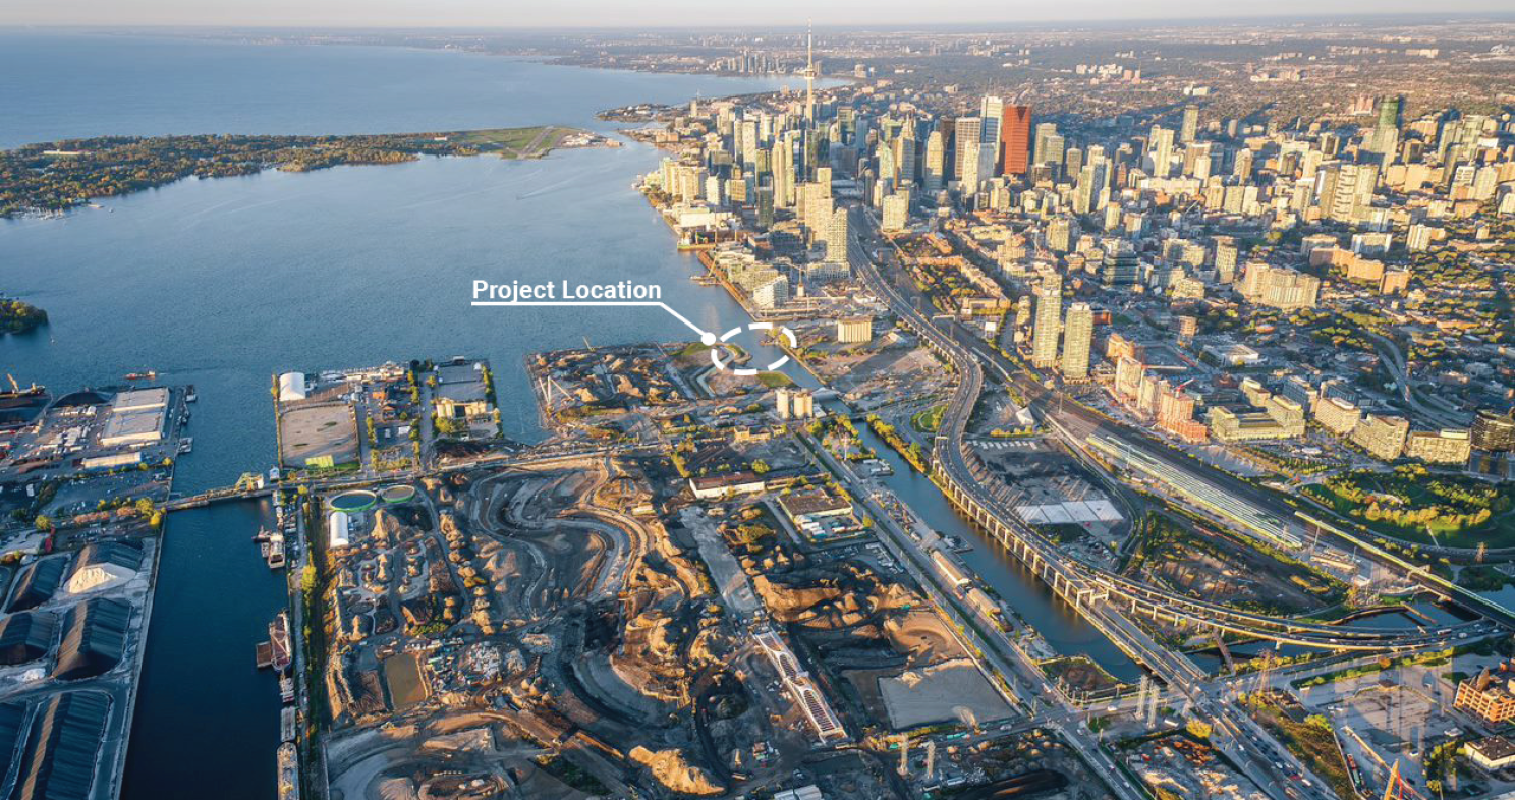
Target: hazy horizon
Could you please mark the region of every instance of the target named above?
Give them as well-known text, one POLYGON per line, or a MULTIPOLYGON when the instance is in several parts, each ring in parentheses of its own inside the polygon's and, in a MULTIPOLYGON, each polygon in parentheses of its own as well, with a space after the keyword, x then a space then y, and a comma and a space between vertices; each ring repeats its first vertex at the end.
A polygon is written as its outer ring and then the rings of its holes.
POLYGON ((670 0, 651 8, 599 0, 564 0, 556 5, 504 10, 484 0, 454 0, 422 7, 399 0, 319 0, 307 3, 296 0, 228 0, 215 4, 170 0, 142 0, 126 5, 98 0, 62 0, 0 10, 0 26, 437 28, 572 29, 638 28, 788 27, 809 20, 818 26, 942 26, 1142 20, 1157 21, 1304 18, 1312 19, 1351 16, 1510 14, 1508 3, 1495 0, 1470 0, 1434 10, 1411 0, 1338 0, 1334 2, 1282 0, 1252 13, 1194 13, 1192 5, 1156 0, 1119 3, 1108 0, 1073 0, 1053 5, 962 0, 947 13, 911 0, 837 0, 822 8, 797 0, 780 0, 714 15, 706 1, 670 0))

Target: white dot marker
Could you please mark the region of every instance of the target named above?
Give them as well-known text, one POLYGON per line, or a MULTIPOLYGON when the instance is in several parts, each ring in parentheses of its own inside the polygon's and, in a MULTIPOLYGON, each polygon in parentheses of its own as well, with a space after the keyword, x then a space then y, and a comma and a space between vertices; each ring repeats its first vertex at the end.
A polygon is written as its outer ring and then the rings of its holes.
POLYGON ((709 332, 701 333, 700 340, 704 346, 712 346, 718 341, 716 334, 709 332))

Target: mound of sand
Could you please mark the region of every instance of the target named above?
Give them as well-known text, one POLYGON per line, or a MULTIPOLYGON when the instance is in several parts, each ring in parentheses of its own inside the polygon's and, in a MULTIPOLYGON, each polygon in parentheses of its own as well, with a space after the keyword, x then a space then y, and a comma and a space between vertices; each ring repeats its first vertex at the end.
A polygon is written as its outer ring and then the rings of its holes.
POLYGON ((725 790, 702 768, 689 764, 680 750, 672 749, 657 751, 638 745, 627 754, 633 761, 649 768, 655 778, 667 788, 678 793, 700 796, 720 795, 725 790))

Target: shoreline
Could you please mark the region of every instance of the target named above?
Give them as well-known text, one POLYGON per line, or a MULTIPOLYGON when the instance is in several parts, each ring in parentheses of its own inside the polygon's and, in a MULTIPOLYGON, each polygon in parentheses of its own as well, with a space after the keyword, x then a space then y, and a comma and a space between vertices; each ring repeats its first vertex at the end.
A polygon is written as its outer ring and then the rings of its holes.
POLYGON ((98 199, 125 196, 164 187, 189 178, 243 177, 268 171, 311 172, 338 166, 386 166, 419 161, 423 156, 469 158, 492 154, 504 160, 527 161, 546 159, 554 150, 623 146, 619 140, 585 129, 558 124, 451 131, 345 135, 188 134, 161 136, 105 136, 34 143, 0 151, 0 219, 55 218, 82 206, 99 206, 98 199), (149 174, 133 184, 114 184, 116 171, 134 167, 149 174), (74 184, 84 181, 107 191, 76 195, 74 184), (55 163, 65 165, 55 173, 48 168, 55 163), (13 188, 5 187, 6 179, 14 181, 13 188))
MULTIPOLYGON (((775 79, 792 78, 803 81, 803 76, 794 72, 749 73, 723 70, 717 71, 678 70, 576 63, 564 60, 574 56, 567 54, 504 52, 448 46, 424 46, 411 43, 378 41, 347 41, 323 38, 313 29, 284 38, 279 29, 273 30, 240 26, 208 26, 199 30, 183 27, 109 27, 54 25, 10 29, 0 26, 0 33, 42 33, 173 40, 216 43, 249 47, 326 47, 381 48, 424 53, 443 53, 509 59, 549 66, 627 73, 744 79, 775 79)), ((857 82, 855 75, 821 75, 817 79, 842 84, 857 82)), ((466 30, 482 30, 500 33, 520 32, 524 29, 499 28, 447 29, 454 33, 466 30)), ((359 34, 359 29, 333 28, 330 35, 359 34)), ((414 30, 396 27, 395 31, 414 30)))

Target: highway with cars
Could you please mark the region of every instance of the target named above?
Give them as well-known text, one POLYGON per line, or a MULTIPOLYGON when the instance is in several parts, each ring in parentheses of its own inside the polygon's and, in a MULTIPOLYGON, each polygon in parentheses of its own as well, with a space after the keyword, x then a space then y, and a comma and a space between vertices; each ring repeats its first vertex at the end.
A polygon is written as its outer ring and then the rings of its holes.
MULTIPOLYGON (((1021 523, 991 488, 996 481, 968 444, 967 425, 985 386, 985 363, 995 370, 1003 383, 1022 391, 1033 411, 1073 437, 1112 436, 1170 463, 1179 456, 1152 440, 1067 399, 1038 382, 976 336, 959 329, 948 334, 883 278, 860 233, 864 225, 850 224, 849 255, 857 275, 901 320, 948 363, 959 378, 933 445, 932 462, 949 497, 1106 634, 1188 700, 1187 713, 1216 726, 1216 744, 1273 797, 1326 798, 1332 795, 1319 782, 1300 778, 1308 772, 1225 699, 1225 686, 1215 683, 1187 657, 1161 645, 1122 613, 1115 602, 1123 597, 1137 610, 1145 602, 1148 612, 1164 611, 1173 617, 1249 635, 1338 650, 1355 648, 1402 651, 1449 644, 1494 631, 1493 625, 1389 629, 1339 627, 1249 614, 1145 585, 1064 556, 1052 542, 1021 523)), ((1267 491, 1213 469, 1213 476, 1187 464, 1182 467, 1197 480, 1217 480, 1221 489, 1267 513, 1282 513, 1281 519, 1294 519, 1294 509, 1277 509, 1267 491)), ((877 220, 863 209, 851 212, 877 234, 877 220)))

